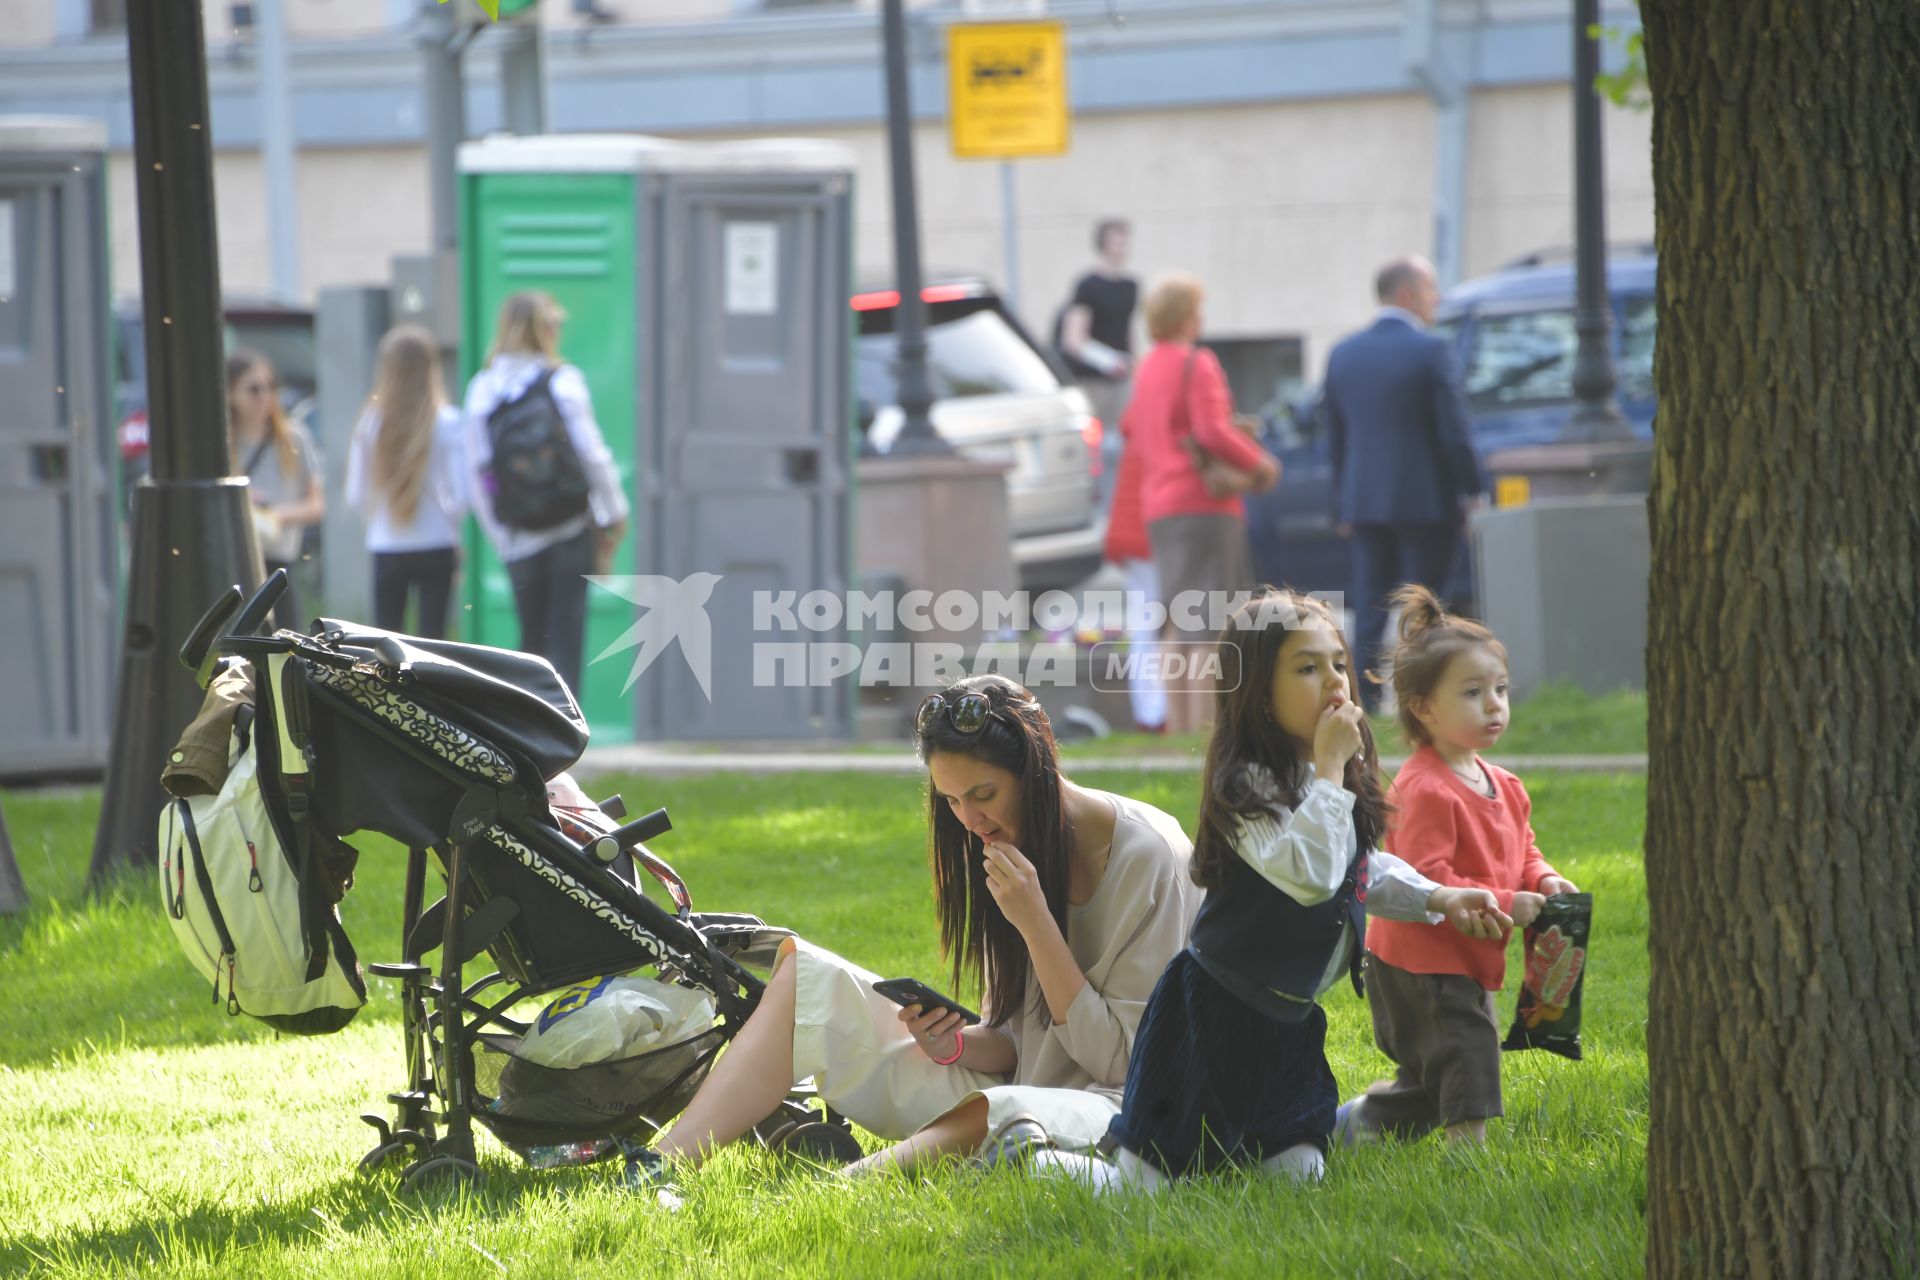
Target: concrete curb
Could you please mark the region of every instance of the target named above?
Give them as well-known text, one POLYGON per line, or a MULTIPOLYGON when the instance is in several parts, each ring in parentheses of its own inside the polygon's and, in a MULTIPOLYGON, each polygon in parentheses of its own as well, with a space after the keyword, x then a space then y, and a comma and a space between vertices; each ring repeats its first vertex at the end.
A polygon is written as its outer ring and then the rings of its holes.
MULTIPOLYGON (((901 776, 921 773, 922 767, 909 748, 902 746, 898 752, 861 753, 783 749, 712 751, 675 743, 592 747, 572 771, 577 778, 586 779, 613 773, 632 773, 658 777, 682 777, 745 772, 759 774, 842 772, 901 776)), ((1495 756, 1495 762, 1519 775, 1540 771, 1585 772, 1646 772, 1646 754, 1569 755, 1495 756)), ((1062 759, 1071 775, 1118 770, 1198 774, 1205 763, 1198 754, 1152 754, 1133 756, 1080 755, 1070 750, 1062 759)), ((1389 771, 1396 770, 1405 762, 1405 756, 1388 756, 1382 762, 1389 771)))

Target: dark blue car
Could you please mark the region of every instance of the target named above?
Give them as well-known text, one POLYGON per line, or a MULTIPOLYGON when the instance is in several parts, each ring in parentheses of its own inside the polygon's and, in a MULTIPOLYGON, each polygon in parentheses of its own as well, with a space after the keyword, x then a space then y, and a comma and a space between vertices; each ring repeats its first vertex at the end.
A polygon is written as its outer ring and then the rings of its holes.
MULTIPOLYGON (((1440 305, 1434 329, 1457 342, 1475 442, 1483 457, 1502 449, 1555 442, 1572 408, 1571 378, 1576 346, 1574 265, 1570 254, 1541 254, 1450 289, 1440 305)), ((1262 580, 1309 591, 1348 590, 1348 543, 1336 534, 1335 494, 1326 433, 1318 417, 1319 393, 1315 390, 1291 411, 1269 419, 1267 444, 1284 466, 1281 482, 1270 492, 1247 500, 1248 530, 1256 571, 1262 580)), ((1637 435, 1650 439, 1654 414, 1653 364, 1655 260, 1649 247, 1614 250, 1608 265, 1613 347, 1621 409, 1637 435)), ((1446 591, 1457 607, 1470 608, 1473 591, 1465 548, 1446 591)))

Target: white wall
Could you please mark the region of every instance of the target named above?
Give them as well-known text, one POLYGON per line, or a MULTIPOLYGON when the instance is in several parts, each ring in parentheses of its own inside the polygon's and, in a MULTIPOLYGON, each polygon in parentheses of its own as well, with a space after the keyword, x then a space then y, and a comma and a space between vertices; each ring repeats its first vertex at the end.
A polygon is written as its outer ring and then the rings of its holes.
MULTIPOLYGON (((1076 122, 1069 155, 1017 163, 1023 318, 1043 332, 1073 279, 1090 264, 1089 230, 1098 218, 1120 214, 1135 223, 1135 269, 1146 278, 1173 267, 1193 271, 1208 285, 1207 324, 1217 335, 1300 334, 1306 339, 1308 366, 1317 370, 1332 342, 1372 314, 1371 279, 1380 262, 1398 253, 1431 249, 1434 113, 1425 97, 1407 95, 1086 117, 1076 122)), ((1463 253, 1468 274, 1481 273, 1529 250, 1572 243, 1571 97, 1563 87, 1484 91, 1472 101, 1463 253)), ((298 160, 305 287, 383 281, 393 254, 424 252, 429 232, 424 152, 417 147, 306 150, 298 160)), ((927 124, 916 130, 924 261, 931 269, 975 269, 999 279, 1003 261, 999 165, 951 157, 943 124, 927 124)), ((221 152, 216 156, 223 284, 231 293, 260 293, 270 278, 261 166, 254 152, 221 152)), ((1650 114, 1608 108, 1608 235, 1615 240, 1651 237, 1650 114)), ((883 131, 876 127, 808 132, 848 142, 858 156, 856 254, 863 275, 891 273, 891 212, 883 131)), ((111 163, 114 283, 118 294, 137 293, 139 280, 130 157, 111 163)))
MULTIPOLYGON (((1572 133, 1572 96, 1563 86, 1484 91, 1475 97, 1471 111, 1464 258, 1467 274, 1484 273, 1531 249, 1573 245, 1574 237, 1572 133)), ((1655 228, 1651 161, 1651 113, 1605 105, 1603 112, 1607 238, 1614 242, 1651 239, 1655 228)))
MULTIPOLYGON (((425 251, 430 232, 424 150, 397 148, 305 151, 300 154, 297 169, 303 282, 309 294, 332 285, 385 283, 393 254, 425 251)), ((271 280, 263 169, 256 152, 219 152, 215 159, 216 206, 223 291, 230 295, 265 295, 271 280)), ((131 156, 123 153, 109 159, 109 189, 113 286, 116 297, 137 295, 140 288, 137 218, 131 156)))
POLYGON ((32 47, 49 45, 54 42, 58 34, 55 0, 0 0, 0 47, 32 47))

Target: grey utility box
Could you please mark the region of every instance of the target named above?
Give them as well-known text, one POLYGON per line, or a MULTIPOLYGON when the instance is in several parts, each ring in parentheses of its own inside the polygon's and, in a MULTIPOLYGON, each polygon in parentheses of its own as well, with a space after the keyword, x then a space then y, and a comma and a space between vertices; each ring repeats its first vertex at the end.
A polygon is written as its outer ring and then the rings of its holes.
POLYGON ((114 513, 114 414, 110 388, 104 179, 106 132, 99 121, 0 116, 0 776, 99 769, 107 760, 118 637, 115 621, 119 561, 114 513))
POLYGON ((327 550, 320 564, 324 616, 372 622, 371 556, 366 550, 366 514, 344 500, 352 433, 366 407, 373 386, 377 347, 389 324, 389 293, 387 289, 361 286, 325 287, 318 292, 315 325, 317 404, 311 423, 320 447, 329 501, 322 526, 322 544, 327 550))
POLYGON ((1524 698, 1547 682, 1570 682, 1592 693, 1644 686, 1650 546, 1644 496, 1549 499, 1480 513, 1473 528, 1480 607, 1485 621, 1508 649, 1512 695, 1524 698))
MULTIPOLYGON (((471 376, 490 345, 499 305, 515 290, 543 289, 568 311, 560 354, 581 369, 633 506, 632 531, 610 573, 591 593, 581 703, 598 741, 709 739, 843 739, 851 736, 857 679, 770 665, 772 646, 845 646, 848 627, 816 613, 817 626, 782 633, 757 624, 756 598, 817 592, 845 601, 851 575, 852 440, 850 287, 854 153, 841 143, 801 139, 694 145, 633 134, 494 138, 462 146, 462 375, 471 376)), ((468 639, 515 644, 510 593, 488 548, 468 560, 468 639)))

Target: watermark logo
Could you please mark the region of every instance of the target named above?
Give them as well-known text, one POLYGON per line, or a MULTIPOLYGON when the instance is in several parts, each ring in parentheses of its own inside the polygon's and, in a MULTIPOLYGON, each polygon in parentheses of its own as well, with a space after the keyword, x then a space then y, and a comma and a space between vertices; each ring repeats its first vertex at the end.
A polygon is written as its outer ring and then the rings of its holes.
POLYGON ((1092 645, 1087 666, 1089 684, 1094 690, 1122 692, 1141 686, 1168 686, 1175 689, 1196 685, 1203 689, 1236 690, 1242 679, 1242 656, 1239 647, 1213 642, 1193 644, 1159 641, 1138 642, 1103 642, 1092 645))
MULTIPOLYGON (((502 0, 474 0, 475 4, 491 19, 497 21, 501 18, 502 0)), ((507 0, 507 8, 510 15, 528 7, 528 0, 507 0)), ((449 3, 449 0, 437 0, 442 4, 449 3)))
MULTIPOLYGON (((1303 612, 1285 597, 1269 596, 1250 606, 1251 592, 1179 592, 1166 602, 1129 591, 971 593, 754 590, 747 631, 726 636, 727 679, 758 688, 929 687, 991 672, 1033 689, 1087 685, 1099 691, 1122 691, 1147 685, 1200 695, 1238 687, 1242 679, 1240 646, 1220 639, 1227 626, 1324 626, 1326 615, 1316 608, 1303 612)), ((623 694, 676 643, 704 696, 713 701, 714 627, 708 608, 723 577, 700 571, 681 580, 659 575, 592 576, 587 580, 637 607, 638 618, 593 660, 594 664, 634 650, 623 694)), ((1315 598, 1339 619, 1343 600, 1334 593, 1315 598)), ((722 617, 741 618, 738 607, 728 607, 722 617)))
POLYGON ((699 571, 681 580, 658 575, 588 576, 588 581, 636 605, 641 615, 623 634, 593 659, 594 664, 628 649, 637 649, 622 692, 626 693, 675 640, 707 700, 712 701, 712 625, 706 606, 722 576, 699 571))

